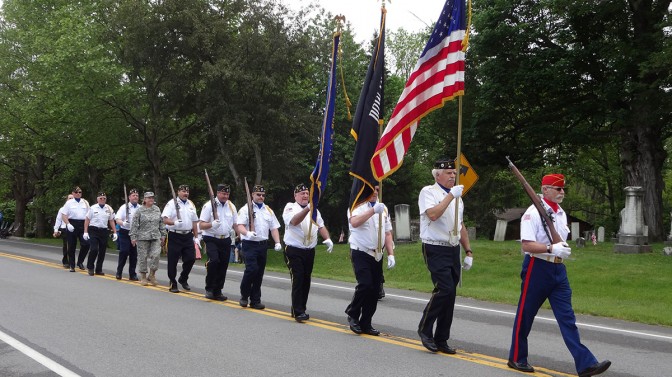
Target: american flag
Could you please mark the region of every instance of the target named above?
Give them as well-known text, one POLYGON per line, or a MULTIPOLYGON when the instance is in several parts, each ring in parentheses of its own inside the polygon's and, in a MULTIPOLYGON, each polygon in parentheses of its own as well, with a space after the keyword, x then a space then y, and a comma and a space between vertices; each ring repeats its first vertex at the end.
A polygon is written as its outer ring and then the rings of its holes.
POLYGON ((465 0, 447 0, 425 48, 408 80, 389 121, 377 145, 371 161, 371 166, 376 180, 382 180, 398 169, 417 129, 419 121, 426 115, 435 109, 442 107, 445 102, 464 94, 465 55, 463 45, 466 33, 465 0))

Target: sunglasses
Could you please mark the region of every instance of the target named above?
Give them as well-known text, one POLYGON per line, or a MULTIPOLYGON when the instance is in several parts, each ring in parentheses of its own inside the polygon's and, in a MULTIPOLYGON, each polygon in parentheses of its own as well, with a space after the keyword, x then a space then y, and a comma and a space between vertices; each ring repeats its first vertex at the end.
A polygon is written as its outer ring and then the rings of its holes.
POLYGON ((255 193, 255 195, 261 197, 265 197, 266 195, 267 194, 263 194, 255 193))
POLYGON ((553 189, 559 192, 562 191, 567 192, 567 190, 565 188, 561 187, 547 186, 547 188, 553 189))
POLYGON ((81 191, 76 191, 73 193, 80 194, 83 192, 81 191))

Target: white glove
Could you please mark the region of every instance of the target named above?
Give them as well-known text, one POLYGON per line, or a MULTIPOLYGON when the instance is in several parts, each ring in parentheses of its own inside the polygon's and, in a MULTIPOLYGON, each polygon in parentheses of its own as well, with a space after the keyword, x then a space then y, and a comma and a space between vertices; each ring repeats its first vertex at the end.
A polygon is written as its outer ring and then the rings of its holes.
POLYGON ((126 220, 124 220, 122 224, 122 226, 127 228, 130 227, 130 222, 126 220))
POLYGON ((212 229, 216 229, 220 227, 221 225, 221 221, 219 220, 215 220, 211 222, 211 227, 212 229))
POLYGON ((394 255, 388 255, 387 260, 387 268, 388 270, 394 268, 396 264, 395 258, 394 255))
POLYGON ((374 212, 375 214, 379 214, 383 212, 385 207, 383 203, 376 203, 373 207, 374 212))
POLYGON ((571 254, 571 249, 567 243, 563 242, 558 242, 560 243, 553 244, 551 248, 551 254, 552 254, 560 258, 564 259, 568 258, 571 254))
POLYGON ((462 194, 464 186, 462 185, 456 185, 450 189, 450 194, 452 194, 454 198, 459 198, 462 194))
POLYGON ((89 241, 87 240, 91 240, 90 239, 89 233, 83 233, 82 239, 83 237, 83 239, 89 241))
POLYGON ((247 237, 250 238, 257 237, 257 234, 253 231, 248 231, 246 234, 247 237))
POLYGON ((328 239, 321 242, 327 246, 327 252, 330 253, 333 251, 334 244, 332 243, 334 242, 329 239, 328 239))
POLYGON ((282 251, 282 247, 281 243, 276 243, 274 247, 274 250, 279 252, 282 251))
POLYGON ((73 232, 74 230, 74 226, 72 224, 68 223, 66 226, 66 227, 69 232, 73 232))
POLYGON ((470 270, 473 264, 473 257, 469 256, 465 256, 464 261, 463 268, 465 271, 470 270))
POLYGON ((198 233, 197 237, 200 243, 203 239, 203 235, 202 233, 198 233))
POLYGON ((193 237, 193 240, 194 244, 199 246, 200 248, 201 244, 200 246, 200 241, 198 237, 193 237))
POLYGON ((116 242, 118 238, 118 234, 117 233, 113 233, 112 237, 112 241, 115 242, 116 242))

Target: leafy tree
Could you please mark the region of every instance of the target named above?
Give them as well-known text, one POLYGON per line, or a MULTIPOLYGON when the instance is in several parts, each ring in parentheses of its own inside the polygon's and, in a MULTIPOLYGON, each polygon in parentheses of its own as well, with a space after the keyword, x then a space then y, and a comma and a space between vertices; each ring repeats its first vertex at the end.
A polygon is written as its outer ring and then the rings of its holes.
MULTIPOLYGON (((644 214, 651 239, 660 239, 662 235, 662 173, 667 154, 662 145, 670 134, 671 106, 672 94, 669 90, 671 61, 662 59, 669 51, 669 36, 663 31, 670 26, 669 1, 635 1, 617 2, 556 0, 519 2, 495 1, 475 4, 474 25, 477 32, 473 37, 469 54, 475 74, 476 92, 472 120, 477 132, 475 140, 489 161, 515 147, 512 155, 526 166, 554 165, 579 169, 575 162, 579 150, 594 147, 593 143, 604 143, 615 135, 619 138, 620 164, 625 185, 644 186, 644 214)), ((600 180, 619 190, 620 181, 604 170, 600 180)), ((614 204, 609 210, 619 209, 614 204)))

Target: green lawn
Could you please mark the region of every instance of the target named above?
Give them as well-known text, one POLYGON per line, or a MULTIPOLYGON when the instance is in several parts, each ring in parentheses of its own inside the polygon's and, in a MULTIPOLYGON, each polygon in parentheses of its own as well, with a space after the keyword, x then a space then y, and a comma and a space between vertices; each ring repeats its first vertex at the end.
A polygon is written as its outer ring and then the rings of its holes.
MULTIPOLYGON (((596 246, 591 244, 579 249, 574 247, 571 261, 565 261, 573 291, 573 303, 575 311, 579 313, 616 318, 650 324, 672 326, 672 318, 669 314, 672 304, 672 257, 662 256, 663 243, 653 245, 653 253, 632 255, 613 253, 613 243, 603 243, 596 246)), ((518 299, 520 286, 520 268, 522 260, 519 243, 515 241, 498 242, 480 240, 471 242, 474 253, 474 267, 463 274, 463 287, 458 289, 458 295, 482 300, 515 305, 518 299)), ((420 243, 408 244, 398 244, 395 252, 397 267, 385 272, 386 286, 425 292, 430 292, 433 288, 421 254, 420 243)), ((318 245, 313 276, 328 279, 355 282, 350 262, 348 245, 336 245, 332 254, 326 254, 326 246, 318 245)), ((281 254, 269 249, 267 270, 288 272, 281 254)), ((60 245, 60 240, 35 240, 39 242, 60 245)))

